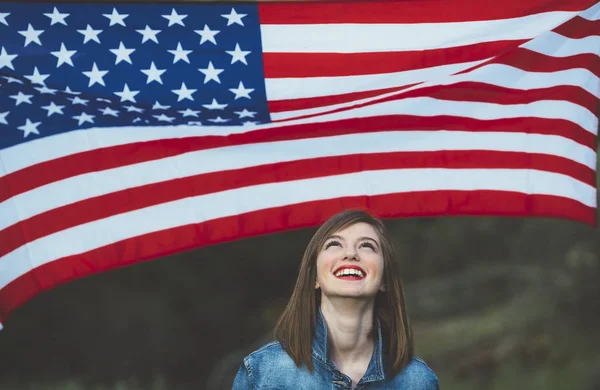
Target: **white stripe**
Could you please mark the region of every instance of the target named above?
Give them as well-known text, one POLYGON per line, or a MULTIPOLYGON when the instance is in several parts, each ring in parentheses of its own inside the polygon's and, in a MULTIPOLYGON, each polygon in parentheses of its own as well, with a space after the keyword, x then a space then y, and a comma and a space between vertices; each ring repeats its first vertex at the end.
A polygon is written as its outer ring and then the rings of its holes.
POLYGON ((600 2, 597 2, 596 4, 581 13, 580 16, 591 21, 600 20, 600 2))
POLYGON ((532 170, 498 169, 399 169, 395 170, 369 171, 350 174, 254 186, 183 199, 121 214, 64 230, 38 239, 7 254, 0 259, 0 288, 34 268, 64 257, 82 253, 132 237, 176 227, 259 210, 310 201, 351 196, 375 195, 419 191, 444 190, 459 190, 463 191, 486 190, 512 191, 521 193, 551 195, 573 199, 593 208, 596 203, 596 193, 594 188, 564 175, 532 170))
MULTIPOLYGON (((588 110, 576 104, 565 101, 556 101, 546 100, 523 104, 507 105, 477 102, 463 102, 442 100, 425 97, 417 97, 379 103, 344 111, 325 114, 313 117, 287 121, 285 124, 290 125, 300 123, 319 123, 336 120, 386 115, 409 115, 430 117, 444 115, 469 117, 484 120, 490 120, 508 118, 532 117, 550 119, 564 119, 577 124, 592 134, 596 134, 597 130, 598 118, 588 110)), ((280 119, 279 114, 276 119, 280 119)))
MULTIPOLYGON (((344 103, 301 110, 286 111, 273 113, 271 115, 272 120, 277 121, 287 120, 308 115, 323 114, 336 110, 348 108, 393 96, 399 96, 406 92, 438 85, 450 85, 466 81, 479 82, 502 87, 525 90, 538 89, 564 85, 579 87, 600 98, 600 79, 589 70, 579 68, 553 72, 529 72, 503 64, 489 64, 469 72, 457 75, 453 75, 430 82, 407 88, 402 91, 383 94, 381 95, 344 103)), ((582 106, 578 110, 583 109, 595 116, 596 115, 582 106)), ((463 113, 462 116, 470 116, 470 113, 463 113)))
POLYGON ((405 51, 455 47, 485 42, 508 40, 530 39, 561 24, 577 14, 573 12, 549 12, 512 19, 463 22, 406 24, 351 24, 261 25, 261 33, 263 52, 268 53, 353 53, 405 51))
POLYGON ((600 36, 588 36, 584 38, 575 39, 566 37, 562 35, 550 31, 537 38, 523 44, 521 47, 543 54, 554 57, 567 57, 582 54, 591 54, 600 55, 600 36))
POLYGON ((327 96, 397 87, 418 83, 447 76, 470 68, 486 61, 487 60, 455 64, 391 73, 348 76, 295 78, 279 78, 265 79, 266 94, 269 101, 327 96))
POLYGON ((559 156, 595 168, 595 151, 571 140, 558 136, 520 133, 440 131, 399 131, 393 132, 363 133, 319 138, 252 144, 197 151, 163 159, 76 176, 42 186, 20 194, 0 204, 0 230, 18 222, 49 210, 87 199, 126 189, 202 174, 275 163, 323 157, 373 153, 451 150, 456 151, 483 150, 534 153, 559 156))
POLYGON ((581 88, 585 90, 596 97, 600 97, 600 78, 587 69, 580 68, 570 69, 552 72, 529 72, 510 66, 502 64, 491 64, 481 67, 467 73, 452 76, 434 85, 450 85, 461 82, 478 82, 508 88, 520 90, 530 90, 554 87, 559 86, 573 86, 581 88))
POLYGON ((87 151, 139 142, 145 142, 163 139, 177 139, 190 137, 211 136, 224 136, 249 132, 254 129, 241 126, 194 126, 184 125, 170 126, 132 126, 93 128, 68 132, 31 141, 0 150, 0 177, 20 170, 32 165, 87 151))

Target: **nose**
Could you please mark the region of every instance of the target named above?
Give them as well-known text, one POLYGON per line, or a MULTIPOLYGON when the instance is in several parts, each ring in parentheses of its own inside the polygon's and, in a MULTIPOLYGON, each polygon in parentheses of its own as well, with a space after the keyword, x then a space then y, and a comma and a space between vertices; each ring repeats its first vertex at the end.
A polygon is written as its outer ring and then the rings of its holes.
POLYGON ((346 248, 344 255, 344 260, 358 260, 358 257, 357 252, 354 247, 350 246, 346 248))

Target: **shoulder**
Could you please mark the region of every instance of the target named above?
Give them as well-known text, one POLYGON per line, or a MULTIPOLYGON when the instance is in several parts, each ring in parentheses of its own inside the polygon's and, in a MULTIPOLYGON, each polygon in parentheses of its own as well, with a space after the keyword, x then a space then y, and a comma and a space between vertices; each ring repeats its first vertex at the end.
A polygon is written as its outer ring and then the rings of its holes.
POLYGON ((418 357, 414 357, 394 379, 394 382, 396 382, 404 387, 416 390, 435 390, 439 389, 439 384, 437 376, 431 368, 427 365, 425 361, 418 357))
POLYGON ((252 352, 244 358, 244 361, 259 361, 265 359, 273 359, 271 358, 282 356, 287 354, 281 345, 279 341, 274 341, 264 345, 252 352))
POLYGON ((265 372, 266 371, 292 369, 296 368, 295 363, 282 347, 279 341, 273 341, 261 347, 248 355, 244 359, 244 363, 248 370, 265 372))
POLYGON ((246 356, 238 374, 240 378, 236 383, 243 383, 245 379, 250 385, 246 387, 239 385, 233 389, 245 389, 249 388, 264 389, 289 389, 298 388, 298 383, 302 383, 301 388, 319 388, 318 383, 315 383, 315 378, 308 372, 306 367, 297 367, 292 359, 282 347, 279 342, 277 341, 267 344, 246 356))

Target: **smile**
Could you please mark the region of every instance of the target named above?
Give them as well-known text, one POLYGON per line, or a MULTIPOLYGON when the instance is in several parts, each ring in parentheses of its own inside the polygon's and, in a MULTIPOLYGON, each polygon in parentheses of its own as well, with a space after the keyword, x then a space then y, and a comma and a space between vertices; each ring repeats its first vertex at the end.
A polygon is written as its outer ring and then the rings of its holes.
POLYGON ((334 276, 339 279, 348 280, 360 280, 364 278, 367 273, 359 267, 355 266, 343 266, 334 271, 334 276))

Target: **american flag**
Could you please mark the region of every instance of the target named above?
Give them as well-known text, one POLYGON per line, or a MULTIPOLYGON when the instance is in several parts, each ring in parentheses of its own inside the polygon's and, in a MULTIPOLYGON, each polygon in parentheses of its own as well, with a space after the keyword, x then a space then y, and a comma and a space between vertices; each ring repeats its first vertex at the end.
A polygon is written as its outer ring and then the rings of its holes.
POLYGON ((600 79, 600 4, 590 0, 507 0, 501 4, 487 0, 410 0, 240 4, 0 3, 0 320, 37 293, 76 278, 193 248, 234 239, 318 224, 340 209, 364 208, 383 218, 455 215, 551 216, 596 224, 596 155, 597 113, 600 79))

